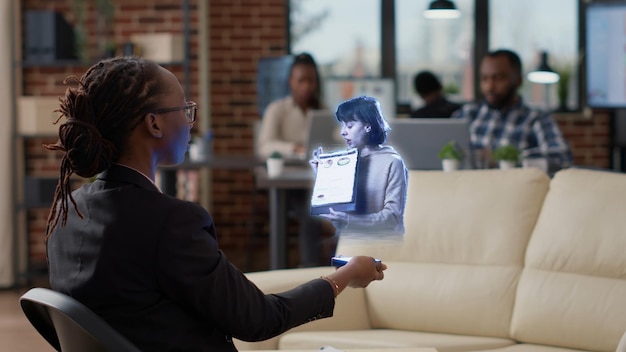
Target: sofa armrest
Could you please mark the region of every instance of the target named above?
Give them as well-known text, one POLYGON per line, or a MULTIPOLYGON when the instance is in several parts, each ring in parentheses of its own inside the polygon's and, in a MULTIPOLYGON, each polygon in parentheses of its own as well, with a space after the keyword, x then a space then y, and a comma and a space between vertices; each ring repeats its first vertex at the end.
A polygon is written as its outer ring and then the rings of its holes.
MULTIPOLYGON (((333 317, 319 320, 296 327, 289 331, 320 331, 343 330, 362 330, 371 328, 369 320, 364 289, 358 289, 346 288, 336 299, 333 317)), ((329 267, 318 267, 316 268, 300 268, 249 273, 245 275, 264 292, 268 294, 286 291, 308 281, 330 273, 336 269, 329 267)), ((278 348, 279 336, 265 341, 252 343, 235 340, 236 345, 239 350, 256 350, 263 349, 270 350, 278 348)))

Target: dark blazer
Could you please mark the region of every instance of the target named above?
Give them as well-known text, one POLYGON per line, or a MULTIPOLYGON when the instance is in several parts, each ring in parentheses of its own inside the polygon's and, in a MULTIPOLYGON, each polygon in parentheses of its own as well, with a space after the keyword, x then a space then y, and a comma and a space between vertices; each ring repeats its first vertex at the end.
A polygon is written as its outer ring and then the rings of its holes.
POLYGON ((83 219, 79 217, 70 202, 67 226, 57 225, 47 243, 51 288, 70 295, 87 305, 144 351, 235 351, 231 337, 251 341, 267 339, 303 323, 332 315, 334 307, 334 290, 325 280, 316 279, 281 294, 265 295, 227 260, 217 243, 215 227, 208 212, 199 205, 162 194, 150 180, 135 170, 119 165, 115 165, 98 176, 93 183, 85 185, 72 193, 83 219))

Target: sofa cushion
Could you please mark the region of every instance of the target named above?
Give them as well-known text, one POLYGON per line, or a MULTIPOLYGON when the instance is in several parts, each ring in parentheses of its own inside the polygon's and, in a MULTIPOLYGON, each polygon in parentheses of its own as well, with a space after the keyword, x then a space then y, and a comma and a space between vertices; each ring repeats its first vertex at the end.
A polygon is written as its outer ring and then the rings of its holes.
POLYGON ((358 240, 340 240, 337 253, 347 255, 368 254, 378 257, 391 264, 381 285, 373 285, 365 289, 373 327, 481 336, 508 337, 516 285, 522 268, 525 249, 543 202, 550 181, 547 175, 536 169, 515 169, 511 170, 484 170, 449 172, 431 171, 411 171, 409 175, 408 197, 405 212, 405 233, 403 242, 380 243, 362 238, 358 240))
POLYGON ((456 264, 387 262, 388 266, 383 282, 379 285, 368 287, 366 293, 372 325, 389 329, 440 332, 473 335, 508 337, 514 293, 521 269, 511 266, 477 266, 456 264))
POLYGON ((513 338, 523 342, 597 351, 614 351, 626 327, 626 175, 596 171, 570 169, 559 172, 554 178, 526 252, 526 263, 518 287, 511 329, 513 338))
POLYGON ((410 170, 405 212, 405 233, 403 242, 380 242, 365 235, 358 238, 340 239, 337 250, 338 254, 348 255, 365 252, 378 254, 383 260, 392 261, 448 263, 480 265, 505 265, 522 266, 527 242, 534 227, 550 182, 546 174, 536 169, 516 169, 510 170, 482 170, 447 172, 410 170))
POLYGON ((292 349, 303 349, 314 350, 324 346, 331 346, 338 349, 347 351, 351 349, 367 348, 373 351, 389 348, 426 347, 435 347, 438 352, 475 351, 475 350, 501 348, 516 343, 510 339, 500 338, 455 335, 394 330, 375 329, 373 330, 349 331, 299 332, 287 334, 280 339, 279 350, 292 349))

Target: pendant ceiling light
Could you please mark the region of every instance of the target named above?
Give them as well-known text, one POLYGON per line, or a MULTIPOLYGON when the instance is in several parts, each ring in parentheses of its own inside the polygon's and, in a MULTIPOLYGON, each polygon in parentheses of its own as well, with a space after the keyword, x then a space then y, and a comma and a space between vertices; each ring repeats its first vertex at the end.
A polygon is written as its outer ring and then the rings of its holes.
POLYGON ((456 7, 454 3, 450 0, 433 0, 430 4, 428 8, 424 13, 424 17, 432 19, 452 19, 460 17, 461 13, 456 7))
POLYGON ((545 84, 550 84, 555 83, 559 81, 560 77, 548 64, 548 53, 544 51, 541 54, 541 59, 539 67, 535 71, 529 72, 527 76, 528 80, 534 83, 545 84))

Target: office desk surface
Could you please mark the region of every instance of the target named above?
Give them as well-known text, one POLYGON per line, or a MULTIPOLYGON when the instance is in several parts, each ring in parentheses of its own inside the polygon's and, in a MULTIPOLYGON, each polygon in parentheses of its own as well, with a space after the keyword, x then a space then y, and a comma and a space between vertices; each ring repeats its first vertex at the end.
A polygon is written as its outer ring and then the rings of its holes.
POLYGON ((200 169, 204 168, 225 169, 252 169, 255 167, 263 165, 264 161, 252 155, 234 155, 230 156, 214 156, 201 160, 195 160, 193 161, 187 158, 183 163, 174 166, 160 167, 165 170, 178 169, 200 169))
POLYGON ((255 168, 254 173, 255 171, 256 187, 262 189, 276 188, 285 189, 303 189, 312 188, 315 179, 315 175, 312 169, 308 166, 286 166, 281 174, 276 177, 271 178, 267 176, 267 171, 265 167, 260 166, 255 168))
MULTIPOLYGON (((191 160, 187 157, 184 162, 180 164, 172 166, 161 166, 160 168, 165 170, 188 169, 200 169, 204 168, 211 169, 248 169, 252 170, 256 167, 265 167, 265 160, 253 155, 220 155, 218 156, 212 156, 202 160, 191 160)), ((301 160, 286 160, 285 164, 288 169, 302 169, 306 168, 311 170, 307 161, 301 160)))

